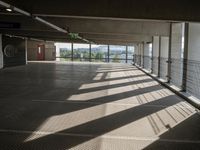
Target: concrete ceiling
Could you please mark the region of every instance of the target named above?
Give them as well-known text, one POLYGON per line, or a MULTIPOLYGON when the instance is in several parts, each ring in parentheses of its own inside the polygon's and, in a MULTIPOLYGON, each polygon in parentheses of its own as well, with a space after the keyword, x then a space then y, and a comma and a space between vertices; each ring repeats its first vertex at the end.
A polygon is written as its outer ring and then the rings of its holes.
MULTIPOLYGON (((86 0, 82 1, 72 0, 65 0, 49 1, 45 0, 36 2, 32 0, 27 1, 19 0, 18 1, 12 0, 3 0, 6 2, 29 12, 34 15, 39 16, 45 20, 52 23, 73 33, 79 33, 82 37, 99 44, 131 44, 143 42, 150 42, 153 35, 169 36, 170 25, 170 21, 160 21, 160 19, 165 20, 193 20, 187 17, 193 12, 186 12, 190 7, 185 5, 190 1, 164 1, 156 0, 152 1, 146 0, 139 1, 131 0, 108 1, 104 0, 98 1, 86 0), (185 18, 179 14, 188 13, 185 18), (183 5, 179 5, 180 9, 175 10, 179 4, 185 4, 183 5), (184 13, 183 13, 182 8, 183 6, 185 9, 184 13)), ((61 33, 34 20, 30 17, 23 16, 16 13, 9 13, 5 12, 5 8, 0 7, 1 13, 0 20, 6 22, 17 22, 21 24, 21 29, 0 29, 0 33, 4 33, 18 35, 43 39, 65 41, 82 42, 79 40, 72 40, 67 34, 61 33)))
POLYGON ((101 17, 119 18, 140 19, 166 20, 187 21, 200 21, 199 1, 195 0, 191 1, 192 0, 55 0, 42 0, 38 1, 32 0, 2 0, 13 5, 30 12, 34 14, 62 15, 73 16, 101 17))

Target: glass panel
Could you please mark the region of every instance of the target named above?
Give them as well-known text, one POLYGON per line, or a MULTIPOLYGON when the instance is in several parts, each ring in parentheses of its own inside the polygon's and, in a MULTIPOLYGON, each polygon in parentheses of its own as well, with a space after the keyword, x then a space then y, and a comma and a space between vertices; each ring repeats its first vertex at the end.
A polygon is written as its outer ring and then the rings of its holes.
POLYGON ((108 62, 108 46, 106 45, 91 45, 91 58, 93 62, 108 62))
POLYGON ((126 63, 126 46, 112 45, 110 47, 110 62, 122 63, 126 63))
POLYGON ((133 63, 133 59, 135 48, 134 46, 128 46, 128 50, 127 53, 128 57, 127 60, 128 58, 127 62, 129 63, 133 63))
POLYGON ((74 50, 73 59, 75 61, 89 61, 89 44, 74 44, 73 46, 74 50))
POLYGON ((72 45, 71 43, 55 43, 56 49, 56 55, 57 61, 71 61, 72 45))

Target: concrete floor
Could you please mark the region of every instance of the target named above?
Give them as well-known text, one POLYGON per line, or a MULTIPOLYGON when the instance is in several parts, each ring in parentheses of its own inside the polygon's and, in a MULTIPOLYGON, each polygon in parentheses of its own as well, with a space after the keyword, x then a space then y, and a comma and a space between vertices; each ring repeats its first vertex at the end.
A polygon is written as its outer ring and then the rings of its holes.
POLYGON ((4 69, 0 71, 0 150, 136 150, 138 149, 151 150, 161 149, 200 150, 200 117, 196 110, 186 102, 171 92, 131 65, 117 64, 71 63, 36 62, 25 66, 4 69))

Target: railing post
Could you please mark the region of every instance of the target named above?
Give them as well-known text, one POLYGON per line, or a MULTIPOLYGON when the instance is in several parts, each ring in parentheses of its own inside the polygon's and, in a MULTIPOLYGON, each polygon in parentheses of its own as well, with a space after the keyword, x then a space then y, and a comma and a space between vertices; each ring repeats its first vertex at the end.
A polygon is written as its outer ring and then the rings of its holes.
POLYGON ((159 48, 158 61, 158 78, 160 78, 160 71, 161 63, 160 65, 161 61, 161 36, 159 36, 159 48))

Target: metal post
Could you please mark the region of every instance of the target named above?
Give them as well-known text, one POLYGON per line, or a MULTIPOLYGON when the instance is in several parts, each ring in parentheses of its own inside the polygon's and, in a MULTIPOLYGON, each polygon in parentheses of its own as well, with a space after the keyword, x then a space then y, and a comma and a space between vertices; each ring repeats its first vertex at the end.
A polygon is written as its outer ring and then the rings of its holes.
POLYGON ((89 60, 91 63, 92 59, 91 56, 92 58, 91 48, 91 44, 89 44, 89 60))
POLYGON ((152 51, 151 62, 152 60, 151 65, 151 72, 153 75, 153 66, 154 62, 152 61, 154 61, 153 56, 154 58, 154 37, 152 37, 152 51))
POLYGON ((126 63, 128 63, 128 46, 126 46, 126 63))
POLYGON ((143 42, 143 54, 142 52, 143 58, 143 68, 145 68, 145 63, 144 65, 145 61, 145 55, 144 57, 145 51, 145 42, 143 42))
POLYGON ((25 52, 26 62, 26 66, 28 63, 28 40, 29 39, 25 38, 25 52))
POLYGON ((110 62, 110 45, 108 45, 108 62, 110 62))
POLYGON ((160 71, 161 63, 160 65, 161 61, 161 36, 159 36, 159 49, 158 62, 158 77, 160 77, 160 71))
POLYGON ((184 56, 183 61, 183 70, 182 85, 182 91, 184 92, 186 91, 187 83, 187 76, 188 62, 188 45, 189 31, 189 23, 185 23, 185 27, 184 38, 184 54, 183 58, 184 56))
POLYGON ((172 23, 170 23, 170 29, 169 42, 169 46, 168 59, 167 64, 168 62, 168 72, 167 79, 168 77, 167 82, 170 83, 171 77, 171 63, 172 65, 171 55, 172 41, 172 23))
POLYGON ((140 44, 139 55, 140 59, 140 63, 139 61, 140 65, 139 63, 140 68, 142 65, 142 45, 140 44))
POLYGON ((73 43, 71 43, 71 61, 74 61, 74 52, 73 43))

